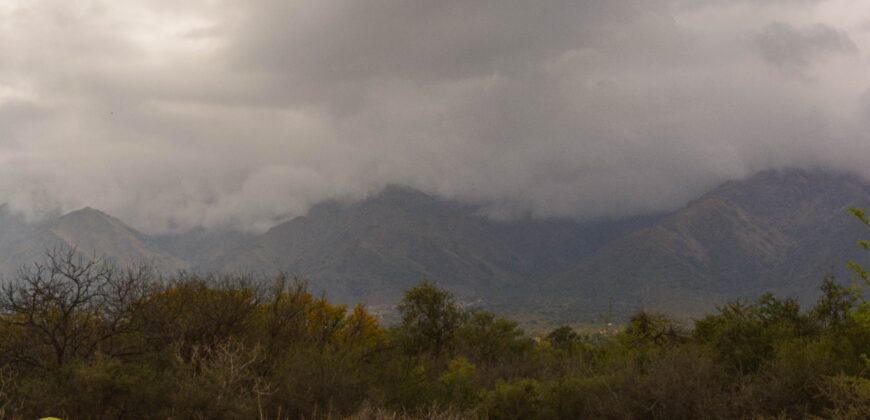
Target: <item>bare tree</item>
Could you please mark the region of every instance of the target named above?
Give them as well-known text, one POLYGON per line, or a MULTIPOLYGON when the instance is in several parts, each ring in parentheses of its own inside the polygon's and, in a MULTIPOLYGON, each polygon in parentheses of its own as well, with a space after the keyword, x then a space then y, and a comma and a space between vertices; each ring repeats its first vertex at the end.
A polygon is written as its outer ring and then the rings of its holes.
POLYGON ((43 367, 49 364, 63 365, 70 357, 91 357, 98 351, 114 356, 132 351, 128 343, 123 343, 121 337, 133 331, 133 316, 135 309, 156 285, 153 272, 146 264, 122 271, 113 264, 94 256, 86 258, 74 248, 46 251, 46 260, 21 269, 17 278, 0 286, 0 321, 18 338, 7 349, 15 361, 43 367))

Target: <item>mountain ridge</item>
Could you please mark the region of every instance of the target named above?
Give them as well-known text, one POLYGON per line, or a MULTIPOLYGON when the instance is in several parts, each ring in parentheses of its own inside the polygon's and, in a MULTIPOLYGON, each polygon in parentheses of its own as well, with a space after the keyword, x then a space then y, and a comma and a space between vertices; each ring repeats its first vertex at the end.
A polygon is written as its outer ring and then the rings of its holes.
POLYGON ((76 248, 83 253, 104 254, 117 264, 151 263, 167 274, 178 270, 251 272, 267 274, 285 272, 307 278, 313 290, 347 303, 381 304, 395 302, 405 290, 423 279, 430 279, 470 300, 477 300, 506 312, 544 312, 559 318, 585 319, 613 308, 621 314, 642 308, 660 309, 691 314, 703 312, 727 300, 769 291, 805 299, 814 297, 817 284, 828 271, 844 276, 844 261, 862 257, 854 243, 864 231, 845 211, 849 206, 870 206, 870 183, 854 175, 816 170, 785 169, 760 172, 744 179, 726 182, 671 212, 615 221, 579 222, 563 219, 536 219, 494 220, 485 216, 481 206, 439 198, 407 187, 392 186, 364 200, 348 203, 329 201, 315 205, 305 216, 294 218, 257 235, 230 231, 197 229, 174 235, 145 235, 104 212, 86 207, 34 225, 0 207, 0 272, 9 273, 55 247, 76 248))
MULTIPOLYGON (((816 287, 826 273, 818 271, 820 267, 832 267, 830 273, 846 278, 845 260, 862 257, 854 245, 863 232, 846 211, 851 206, 870 206, 870 189, 865 181, 853 175, 816 171, 785 170, 763 172, 742 180, 725 183, 664 218, 660 223, 631 233, 608 244, 549 281, 551 288, 571 288, 593 294, 606 290, 620 290, 622 300, 646 299, 644 306, 673 310, 673 302, 696 298, 702 302, 751 296, 764 292, 776 292, 807 300, 814 296, 816 287), (671 287, 669 292, 648 293, 651 285, 671 287)), ((710 303, 703 303, 690 311, 699 313, 709 309, 710 303)))

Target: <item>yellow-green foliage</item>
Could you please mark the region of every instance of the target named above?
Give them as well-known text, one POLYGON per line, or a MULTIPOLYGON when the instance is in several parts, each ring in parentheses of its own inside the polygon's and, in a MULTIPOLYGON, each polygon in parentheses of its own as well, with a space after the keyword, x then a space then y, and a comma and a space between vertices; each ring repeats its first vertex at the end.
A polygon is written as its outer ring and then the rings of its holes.
POLYGON ((450 361, 446 370, 439 379, 442 389, 442 394, 441 399, 448 404, 455 405, 466 409, 476 403, 477 397, 477 387, 475 383, 476 371, 476 367, 467 359, 463 357, 459 357, 450 361))
POLYGON ((51 270, 31 273, 0 289, 0 418, 29 419, 47 415, 79 419, 132 418, 248 419, 347 418, 511 419, 614 418, 682 419, 705 418, 868 418, 870 393, 866 352, 870 345, 870 310, 860 291, 825 278, 817 305, 803 311, 796 301, 765 295, 754 301, 729 303, 690 326, 681 326, 662 313, 637 312, 616 335, 583 335, 569 327, 559 327, 540 339, 529 337, 511 321, 483 310, 463 310, 450 293, 426 282, 410 290, 399 307, 401 323, 386 328, 362 306, 349 308, 310 294, 303 282, 280 275, 265 285, 245 276, 203 276, 183 274, 161 282, 142 271, 135 275, 60 257, 48 263, 66 270, 74 268, 85 278, 51 277, 51 270))

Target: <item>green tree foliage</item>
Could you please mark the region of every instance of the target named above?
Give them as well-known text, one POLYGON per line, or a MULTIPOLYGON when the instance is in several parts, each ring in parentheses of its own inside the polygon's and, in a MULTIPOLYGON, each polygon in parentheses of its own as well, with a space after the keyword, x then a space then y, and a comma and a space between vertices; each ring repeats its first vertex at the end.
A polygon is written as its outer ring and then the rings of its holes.
POLYGON ((796 301, 790 299, 779 300, 767 293, 754 303, 734 302, 720 308, 719 314, 708 316, 696 322, 694 333, 696 339, 714 349, 716 355, 723 366, 740 373, 755 372, 774 357, 777 346, 781 341, 803 336, 810 331, 808 318, 801 314, 799 306, 796 301))
POLYGON ((236 418, 269 417, 296 418, 314 413, 350 413, 363 401, 371 399, 385 359, 381 355, 387 344, 386 332, 362 306, 348 312, 346 308, 310 295, 301 281, 292 283, 283 275, 275 280, 275 286, 266 290, 253 286, 253 280, 243 276, 199 276, 185 273, 161 283, 145 268, 124 271, 100 260, 83 258, 73 251, 50 254, 46 262, 24 270, 19 278, 0 289, 0 367, 0 406, 5 418, 38 418, 50 413, 63 418, 236 418))
MULTIPOLYGON (((853 319, 866 327, 870 328, 870 303, 861 295, 862 298, 858 308, 852 314, 853 319)), ((848 265, 859 277, 863 282, 865 287, 870 287, 870 275, 863 265, 854 261, 849 261, 848 265)), ((853 207, 848 210, 865 226, 870 230, 870 220, 863 209, 853 207)), ((858 245, 866 251, 870 251, 870 240, 863 239, 858 241, 858 245)))
POLYGON ((636 312, 617 333, 581 334, 565 325, 539 337, 531 337, 511 321, 479 309, 465 310, 452 294, 426 281, 408 291, 398 307, 401 322, 386 328, 362 306, 349 308, 310 294, 303 281, 281 275, 267 283, 247 276, 182 274, 159 280, 145 266, 129 271, 73 253, 54 253, 0 290, 0 418, 20 419, 53 416, 82 419, 140 418, 241 419, 351 418, 364 419, 523 419, 868 418, 870 372, 865 354, 870 346, 870 326, 861 319, 866 303, 860 290, 842 286, 831 277, 822 281, 820 300, 806 311, 794 300, 764 295, 753 301, 730 302, 686 328, 662 313, 636 312))
POLYGON ((517 419, 515 420, 543 418, 544 405, 540 383, 536 380, 523 378, 507 381, 499 381, 492 390, 485 391, 483 397, 482 410, 485 416, 492 419, 517 419))
POLYGON ((476 383, 476 366, 463 356, 450 361, 447 370, 440 376, 439 380, 442 394, 440 400, 445 403, 465 408, 469 408, 477 402, 478 392, 478 387, 476 383))
POLYGON ((517 323, 497 316, 485 311, 475 310, 463 317, 463 322, 458 329, 456 335, 459 347, 462 353, 468 356, 470 360, 477 364, 492 368, 501 365, 510 360, 524 357, 533 349, 533 341, 525 336, 524 332, 518 327, 517 323))
POLYGON ((553 330, 546 336, 546 340, 555 348, 567 352, 571 352, 578 343, 581 343, 581 338, 570 326, 563 326, 553 330))
POLYGON ((818 302, 811 312, 811 317, 823 327, 836 329, 848 327, 853 321, 852 315, 855 311, 860 300, 860 293, 858 289, 854 288, 848 288, 838 284, 833 276, 828 276, 824 279, 821 289, 822 295, 818 302))
POLYGON ((437 358, 452 351, 456 343, 456 334, 463 321, 463 315, 452 294, 425 281, 407 292, 398 307, 401 318, 401 324, 398 330, 403 347, 410 353, 421 353, 428 354, 437 358))

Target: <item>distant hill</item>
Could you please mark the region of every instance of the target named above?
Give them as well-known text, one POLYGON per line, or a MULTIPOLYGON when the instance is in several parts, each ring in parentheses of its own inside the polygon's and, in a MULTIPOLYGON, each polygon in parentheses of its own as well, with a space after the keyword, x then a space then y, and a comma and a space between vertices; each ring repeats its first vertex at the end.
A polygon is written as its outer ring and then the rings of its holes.
POLYGON ((408 188, 390 187, 381 194, 360 202, 347 205, 331 202, 316 206, 307 215, 276 226, 257 239, 252 247, 224 259, 220 269, 238 270, 261 268, 297 273, 309 279, 316 290, 322 290, 341 300, 394 301, 405 290, 425 278, 437 282, 466 296, 484 297, 520 295, 528 292, 538 280, 553 274, 577 259, 592 252, 620 233, 641 225, 649 218, 610 223, 579 224, 568 220, 538 220, 526 219, 508 222, 494 221, 481 215, 480 209, 474 206, 436 198, 408 188))
POLYGON ((189 263, 162 250, 147 237, 129 227, 119 220, 98 210, 86 208, 38 224, 28 225, 19 217, 9 213, 4 207, 0 212, 0 270, 6 276, 12 275, 23 266, 35 261, 42 261, 49 250, 75 249, 84 256, 96 256, 105 258, 121 266, 129 266, 134 264, 147 263, 164 272, 173 272, 191 267, 189 263))
POLYGON ((590 255, 578 259, 573 266, 546 281, 553 295, 560 296, 570 295, 603 311, 603 302, 617 301, 623 309, 632 310, 643 307, 695 313, 709 310, 713 304, 729 299, 754 296, 768 291, 805 300, 816 295, 816 290, 825 274, 836 274, 846 279, 845 263, 848 259, 863 258, 855 244, 865 233, 858 222, 846 213, 850 206, 870 207, 870 185, 854 176, 817 171, 784 170, 763 172, 749 178, 724 184, 656 223, 618 238, 590 255))
POLYGON ((45 249, 74 246, 83 254, 103 255, 123 265, 148 261, 167 274, 179 270, 254 272, 268 274, 283 271, 308 279, 314 292, 326 292, 333 300, 379 304, 395 302, 406 289, 426 278, 457 292, 463 300, 473 301, 501 312, 570 321, 591 321, 607 316, 621 317, 640 308, 661 309, 691 316, 730 299, 755 296, 766 291, 802 299, 813 298, 823 276, 831 272, 848 279, 844 266, 847 259, 866 258, 854 244, 866 232, 845 210, 852 205, 870 208, 870 184, 855 176, 818 171, 786 170, 762 172, 746 179, 727 182, 670 214, 638 217, 628 220, 579 223, 568 220, 534 220, 495 221, 482 215, 482 207, 434 197, 405 187, 390 187, 379 194, 355 203, 324 202, 312 208, 308 214, 280 224, 262 234, 198 229, 175 235, 146 236, 99 210, 87 208, 32 225, 0 206, 0 272, 9 277, 20 266, 44 256, 45 249))
MULTIPOLYGON (((189 269, 199 272, 214 271, 225 265, 224 258, 232 258, 236 255, 246 251, 252 246, 258 235, 251 233, 228 229, 205 229, 200 227, 178 234, 167 234, 147 236, 148 241, 164 252, 174 256, 186 262, 189 269)), ((256 271, 263 271, 263 266, 252 267, 256 271)))

